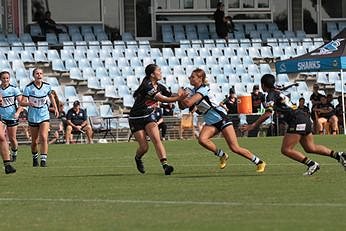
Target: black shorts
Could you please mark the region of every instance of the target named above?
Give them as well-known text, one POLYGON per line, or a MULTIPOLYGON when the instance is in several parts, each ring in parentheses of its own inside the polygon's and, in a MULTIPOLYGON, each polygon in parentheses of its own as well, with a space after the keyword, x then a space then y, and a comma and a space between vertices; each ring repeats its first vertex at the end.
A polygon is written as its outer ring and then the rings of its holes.
POLYGON ((287 133, 290 133, 303 135, 307 135, 311 133, 312 133, 312 123, 309 117, 305 115, 303 111, 299 110, 296 110, 294 114, 294 118, 291 120, 286 122, 288 123, 287 133))
POLYGON ((18 125, 19 123, 19 121, 17 120, 8 120, 2 119, 1 122, 3 123, 8 127, 13 127, 18 125))
POLYGON ((39 127, 40 125, 41 124, 45 122, 49 122, 49 120, 45 120, 39 123, 36 123, 28 122, 28 125, 31 127, 39 127))
POLYGON ((216 123, 215 123, 211 125, 215 127, 219 130, 217 131, 221 131, 225 128, 231 125, 233 125, 232 119, 230 118, 225 118, 220 121, 216 123))
POLYGON ((145 126, 149 123, 152 122, 156 122, 156 117, 154 113, 153 113, 148 116, 144 118, 139 118, 133 119, 129 118, 129 124, 131 132, 134 133, 141 130, 145 130, 145 126))

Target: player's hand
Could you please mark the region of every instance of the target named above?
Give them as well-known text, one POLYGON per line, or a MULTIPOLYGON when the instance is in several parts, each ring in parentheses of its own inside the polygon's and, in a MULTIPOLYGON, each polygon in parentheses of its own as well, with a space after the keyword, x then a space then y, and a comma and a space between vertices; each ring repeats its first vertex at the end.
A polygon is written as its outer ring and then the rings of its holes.
POLYGON ((250 125, 243 124, 245 125, 241 125, 240 130, 242 132, 244 132, 252 130, 255 128, 254 124, 248 124, 250 125))

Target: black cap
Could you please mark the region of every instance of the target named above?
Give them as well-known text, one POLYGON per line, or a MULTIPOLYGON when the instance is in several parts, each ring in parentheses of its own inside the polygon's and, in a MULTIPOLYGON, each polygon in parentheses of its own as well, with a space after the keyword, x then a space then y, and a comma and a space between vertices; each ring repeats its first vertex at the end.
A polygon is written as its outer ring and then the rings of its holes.
POLYGON ((80 106, 80 103, 77 99, 75 102, 74 100, 73 106, 80 106))

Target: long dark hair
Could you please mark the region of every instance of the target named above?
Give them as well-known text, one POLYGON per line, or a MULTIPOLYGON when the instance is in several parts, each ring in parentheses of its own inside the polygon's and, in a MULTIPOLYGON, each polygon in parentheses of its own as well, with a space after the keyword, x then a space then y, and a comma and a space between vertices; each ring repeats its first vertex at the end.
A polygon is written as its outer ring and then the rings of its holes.
POLYGON ((276 89, 275 84, 274 86, 275 82, 275 78, 274 75, 270 74, 266 74, 262 76, 261 80, 261 84, 267 88, 272 89, 276 89))
POLYGON ((148 80, 153 72, 158 68, 159 68, 159 66, 155 64, 150 64, 146 66, 145 71, 145 76, 142 81, 138 88, 135 91, 133 95, 134 99, 135 98, 139 95, 139 93, 143 87, 144 84, 143 83, 148 80))

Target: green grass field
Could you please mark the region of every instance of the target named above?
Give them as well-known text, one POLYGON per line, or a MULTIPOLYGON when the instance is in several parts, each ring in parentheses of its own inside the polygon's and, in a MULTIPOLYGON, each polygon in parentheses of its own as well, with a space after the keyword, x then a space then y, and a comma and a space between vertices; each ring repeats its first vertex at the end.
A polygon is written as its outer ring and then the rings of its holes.
MULTIPOLYGON (((330 158, 313 155, 308 155, 321 164, 321 170, 315 175, 306 178, 301 174, 307 169, 303 165, 295 162, 280 154, 281 137, 266 138, 243 138, 239 140, 240 144, 257 153, 267 162, 267 171, 263 174, 257 174, 252 163, 234 154, 230 154, 229 165, 223 170, 218 169, 218 159, 198 145, 196 141, 191 140, 179 141, 165 141, 169 162, 176 168, 172 176, 164 176, 152 146, 144 159, 147 173, 142 175, 137 172, 133 159, 137 142, 123 143, 84 145, 50 145, 48 168, 33 168, 29 146, 20 146, 18 162, 14 163, 18 172, 13 175, 0 174, 0 230, 50 230, 81 230, 85 231, 96 230, 238 230, 341 230, 345 228, 344 216, 346 212, 346 173, 338 162, 330 158)), ((334 150, 346 150, 345 136, 316 136, 316 142, 327 145, 334 150)), ((222 138, 214 140, 221 147, 228 150, 222 138)))

